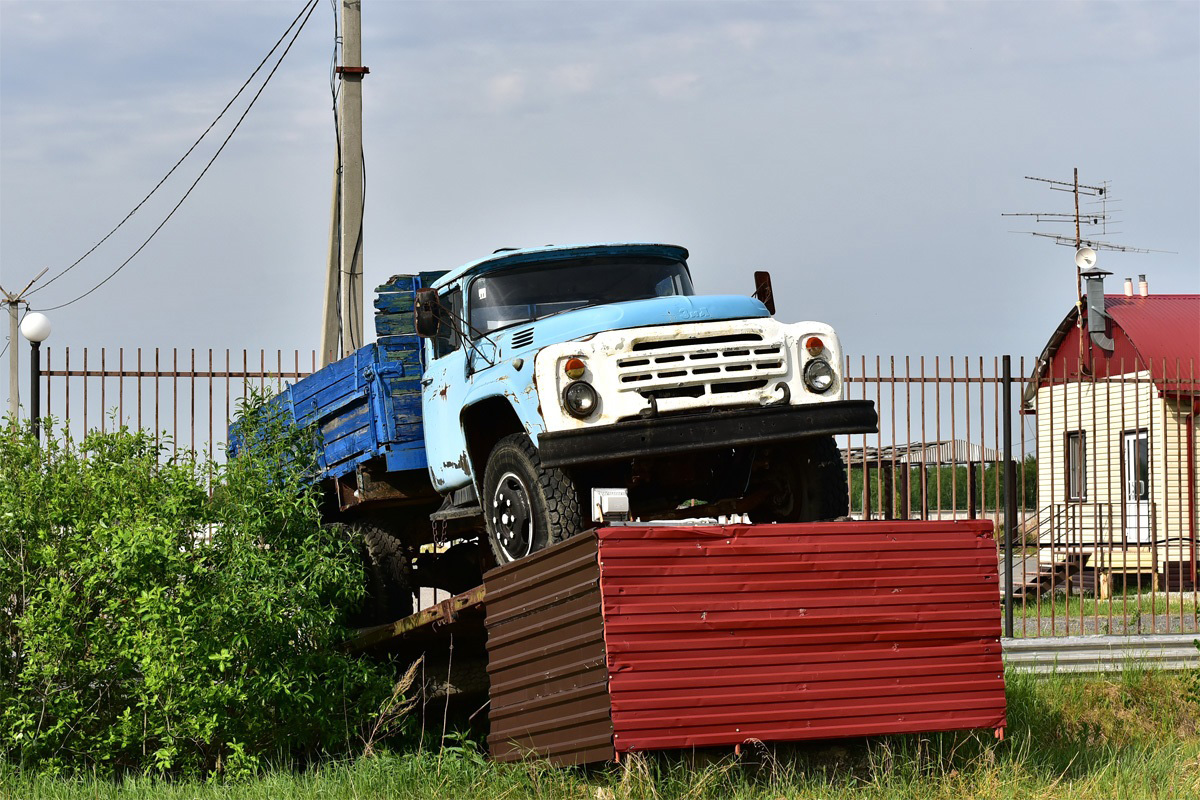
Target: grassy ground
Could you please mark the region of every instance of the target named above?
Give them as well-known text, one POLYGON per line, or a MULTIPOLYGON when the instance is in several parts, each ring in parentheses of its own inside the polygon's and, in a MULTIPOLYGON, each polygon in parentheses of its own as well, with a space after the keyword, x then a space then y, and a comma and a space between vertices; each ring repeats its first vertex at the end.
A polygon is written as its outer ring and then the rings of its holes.
POLYGON ((471 746, 456 745, 439 752, 385 753, 351 762, 328 763, 302 773, 279 769, 255 780, 223 783, 167 782, 142 778, 117 784, 89 778, 73 780, 26 776, 0 763, 0 798, 231 798, 465 798, 483 800, 530 798, 578 798, 582 800, 695 800, 723 798, 787 799, 880 798, 1180 798, 1200 796, 1200 674, 1132 672, 1107 678, 1009 676, 1009 725, 1007 739, 997 743, 988 732, 895 737, 768 749, 747 748, 740 759, 726 753, 676 754, 629 760, 622 766, 590 771, 554 769, 540 764, 502 765, 489 763, 471 746))

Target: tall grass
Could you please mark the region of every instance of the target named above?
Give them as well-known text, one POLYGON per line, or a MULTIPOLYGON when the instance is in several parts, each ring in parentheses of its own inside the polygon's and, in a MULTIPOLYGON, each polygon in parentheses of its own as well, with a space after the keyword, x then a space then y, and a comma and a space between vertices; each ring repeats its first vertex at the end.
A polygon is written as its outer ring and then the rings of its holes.
POLYGON ((89 779, 71 780, 30 777, 0 765, 0 796, 43 798, 372 798, 447 798, 477 800, 576 798, 583 800, 745 800, 868 798, 954 799, 963 798, 1180 798, 1200 796, 1200 674, 1133 671, 1110 677, 1008 675, 1009 725, 1005 741, 996 741, 989 731, 905 736, 773 747, 746 747, 739 758, 728 752, 669 753, 625 759, 622 765, 593 770, 559 769, 536 763, 507 765, 490 763, 469 746, 440 751, 388 752, 354 761, 329 762, 301 773, 280 768, 250 782, 172 783, 134 778, 118 784, 89 779))

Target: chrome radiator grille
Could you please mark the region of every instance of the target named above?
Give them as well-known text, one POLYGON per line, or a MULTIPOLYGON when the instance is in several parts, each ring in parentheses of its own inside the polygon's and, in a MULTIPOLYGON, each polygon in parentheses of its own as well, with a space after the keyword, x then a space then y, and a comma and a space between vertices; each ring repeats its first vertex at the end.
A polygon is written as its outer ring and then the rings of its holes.
POLYGON ((762 389, 773 379, 787 375, 787 356, 782 342, 767 340, 761 333, 744 333, 687 339, 656 340, 644 338, 633 340, 630 354, 617 359, 620 390, 658 397, 701 397, 707 394, 717 394, 762 389))

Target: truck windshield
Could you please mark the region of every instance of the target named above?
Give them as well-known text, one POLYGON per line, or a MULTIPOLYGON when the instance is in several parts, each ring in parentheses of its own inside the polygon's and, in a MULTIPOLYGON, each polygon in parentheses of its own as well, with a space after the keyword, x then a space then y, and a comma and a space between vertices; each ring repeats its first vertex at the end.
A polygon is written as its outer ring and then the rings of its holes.
POLYGON ((682 263, 664 259, 591 258, 569 260, 488 274, 475 279, 469 289, 470 326, 483 333, 583 307, 675 295, 692 296, 693 289, 686 266, 682 263))

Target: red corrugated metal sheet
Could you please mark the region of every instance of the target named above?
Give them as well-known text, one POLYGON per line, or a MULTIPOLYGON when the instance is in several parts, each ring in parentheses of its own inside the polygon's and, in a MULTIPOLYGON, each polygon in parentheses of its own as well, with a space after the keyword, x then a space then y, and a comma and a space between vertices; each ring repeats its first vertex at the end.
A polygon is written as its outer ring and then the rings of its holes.
POLYGON ((606 670, 595 533, 586 533, 485 574, 490 690, 490 752, 497 760, 512 761, 529 755, 566 765, 608 761, 614 757, 606 670))
POLYGON ((989 522, 874 522, 716 527, 624 527, 599 530, 599 553, 615 749, 619 752, 738 744, 748 740, 779 741, 1005 726, 1005 709, 996 549, 989 522))

